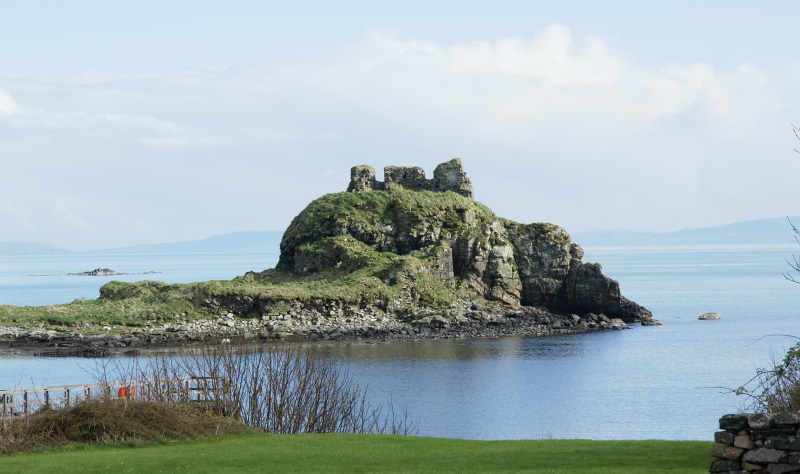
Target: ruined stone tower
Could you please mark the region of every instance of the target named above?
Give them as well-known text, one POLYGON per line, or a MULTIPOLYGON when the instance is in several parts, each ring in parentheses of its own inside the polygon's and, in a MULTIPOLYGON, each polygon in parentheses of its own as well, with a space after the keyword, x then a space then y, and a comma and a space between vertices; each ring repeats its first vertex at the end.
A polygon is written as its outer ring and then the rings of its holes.
POLYGON ((384 182, 378 181, 375 177, 375 171, 373 167, 366 165, 354 166, 351 170, 351 177, 347 192, 361 192, 375 190, 386 190, 403 189, 419 191, 424 190, 436 192, 452 191, 465 197, 473 199, 473 190, 470 181, 463 169, 460 158, 455 158, 447 162, 439 164, 434 171, 433 179, 429 180, 425 178, 425 171, 419 167, 410 167, 388 166, 384 167, 384 182))

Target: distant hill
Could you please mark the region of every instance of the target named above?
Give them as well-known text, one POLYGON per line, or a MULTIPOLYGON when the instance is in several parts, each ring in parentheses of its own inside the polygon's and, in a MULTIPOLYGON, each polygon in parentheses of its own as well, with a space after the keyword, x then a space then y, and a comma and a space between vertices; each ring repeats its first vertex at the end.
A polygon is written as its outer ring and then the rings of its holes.
MULTIPOLYGON (((679 231, 662 233, 650 232, 637 232, 621 230, 600 230, 572 233, 573 240, 583 246, 626 246, 649 245, 692 245, 715 244, 791 244, 796 243, 791 226, 785 217, 740 222, 718 226, 690 229, 684 229, 679 231)), ((800 227, 800 217, 792 217, 791 221, 800 227)))
MULTIPOLYGON (((595 230, 571 233, 573 241, 585 246, 687 245, 720 244, 796 244, 790 224, 785 217, 740 222, 718 226, 683 230, 663 233, 619 230, 595 230)), ((279 245, 284 231, 240 231, 192 241, 169 243, 147 244, 125 247, 95 250, 84 252, 75 252, 48 244, 25 242, 0 242, 0 255, 10 256, 27 255, 106 254, 184 253, 231 252, 279 252, 279 245)), ((800 227, 800 217, 793 217, 792 221, 800 227)))
POLYGON ((145 254, 178 253, 249 252, 279 252, 279 246, 283 231, 240 231, 198 240, 172 243, 146 244, 127 247, 94 250, 82 252, 75 252, 47 244, 24 242, 0 242, 0 255, 5 256, 28 255, 102 254, 145 254))
POLYGON ((126 254, 163 253, 196 253, 219 252, 278 252, 283 231, 241 231, 216 236, 200 240, 171 243, 149 244, 118 248, 93 250, 85 253, 95 254, 102 253, 126 254))

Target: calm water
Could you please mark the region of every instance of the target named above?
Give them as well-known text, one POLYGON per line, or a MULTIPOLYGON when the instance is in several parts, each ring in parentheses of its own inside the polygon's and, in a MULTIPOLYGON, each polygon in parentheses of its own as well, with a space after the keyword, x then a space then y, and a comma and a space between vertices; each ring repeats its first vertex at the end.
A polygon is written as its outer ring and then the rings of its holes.
MULTIPOLYGON (((342 360, 376 403, 391 399, 396 407, 406 405, 420 422, 420 435, 480 439, 563 438, 617 439, 711 439, 719 416, 737 409, 742 401, 719 387, 736 387, 751 377, 757 365, 767 364, 771 354, 781 354, 792 340, 772 334, 800 334, 800 287, 784 280, 781 274, 788 269, 786 262, 797 247, 710 246, 671 248, 587 248, 584 260, 602 262, 605 273, 618 280, 625 295, 649 308, 665 325, 621 331, 532 339, 521 338, 420 341, 381 344, 341 344, 325 346, 327 353, 342 360), (721 321, 697 321, 698 314, 714 311, 723 315, 721 321)), ((162 274, 137 277, 170 281, 182 281, 224 278, 274 265, 277 255, 217 255, 111 256, 89 261, 82 257, 44 257, 31 263, 20 257, 0 259, 0 300, 20 304, 47 304, 70 301, 76 297, 95 297, 101 282, 90 277, 62 277, 57 275, 101 266, 129 272, 155 270, 162 274), (29 277, 25 275, 51 273, 55 276, 29 277), (27 293, 25 303, 12 299, 27 293)), ((0 386, 41 385, 92 381, 86 370, 95 364, 85 359, 0 358, 0 386)))
POLYGON ((266 253, 211 253, 177 254, 101 255, 31 256, 0 256, 0 304, 25 305, 45 305, 67 303, 79 298, 92 299, 99 297, 99 287, 111 280, 127 281, 156 280, 171 283, 178 283, 219 279, 231 279, 248 271, 258 271, 274 267, 278 259, 278 252, 266 253), (67 273, 76 273, 90 271, 96 268, 109 268, 119 273, 127 273, 131 275, 101 276, 67 276, 67 273), (147 271, 156 273, 144 275, 147 271))

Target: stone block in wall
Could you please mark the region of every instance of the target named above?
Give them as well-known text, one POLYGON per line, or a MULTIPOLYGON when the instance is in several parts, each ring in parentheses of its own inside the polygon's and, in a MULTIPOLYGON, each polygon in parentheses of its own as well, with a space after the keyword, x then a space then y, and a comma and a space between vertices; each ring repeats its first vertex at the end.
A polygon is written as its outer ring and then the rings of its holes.
POLYGON ((742 470, 742 465, 740 462, 726 459, 716 459, 711 465, 709 471, 711 473, 722 473, 737 472, 742 470))
POLYGON ((747 434, 742 434, 734 438, 733 446, 744 449, 749 450, 754 449, 757 447, 751 436, 747 434))
POLYGON ((765 468, 768 466, 763 466, 759 464, 754 464, 747 462, 742 462, 742 468, 746 472, 760 472, 765 468))
POLYGON ((800 454, 792 453, 794 454, 790 454, 783 459, 782 458, 782 463, 789 464, 795 464, 800 465, 800 454))
POLYGON ((716 444, 712 449, 711 456, 719 459, 740 460, 745 452, 745 449, 720 444, 716 444))
POLYGON ((748 419, 747 415, 739 414, 730 414, 728 415, 724 415, 719 421, 719 428, 723 430, 727 430, 736 431, 748 428, 748 419))
POLYGON ((758 449, 747 451, 743 457, 744 461, 757 464, 763 464, 780 463, 786 455, 784 451, 766 448, 758 448, 758 449))
POLYGON ((771 429, 775 427, 774 418, 773 414, 765 413, 758 413, 756 414, 747 415, 747 419, 748 425, 751 430, 767 430, 771 429))
POLYGON ((769 474, 778 474, 795 473, 800 472, 800 466, 791 464, 771 464, 766 468, 765 472, 769 474))
POLYGON ((732 433, 725 431, 718 431, 720 432, 715 432, 714 436, 714 440, 716 443, 731 446, 733 446, 736 435, 732 433))
POLYGON ((785 413, 778 413, 773 416, 774 422, 779 425, 800 425, 800 413, 796 412, 789 412, 785 413))
POLYGON ((742 469, 749 472, 753 472, 760 471, 766 467, 766 465, 762 465, 745 462, 744 461, 740 464, 742 464, 742 469))
POLYGON ((780 425, 773 428, 761 430, 751 430, 751 435, 756 439, 765 439, 772 436, 795 436, 797 433, 797 427, 792 425, 780 425))
POLYGON ((794 438, 794 439, 783 437, 779 437, 775 436, 767 438, 764 443, 764 447, 767 448, 788 451, 800 451, 800 439, 794 438))

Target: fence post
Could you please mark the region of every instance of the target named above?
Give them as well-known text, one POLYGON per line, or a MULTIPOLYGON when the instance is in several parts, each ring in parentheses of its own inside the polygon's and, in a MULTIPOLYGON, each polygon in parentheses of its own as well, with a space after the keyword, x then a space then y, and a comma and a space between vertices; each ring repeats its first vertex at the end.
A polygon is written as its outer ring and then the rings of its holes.
POLYGON ((65 389, 66 407, 69 407, 70 405, 71 390, 68 388, 65 389))
POLYGON ((29 399, 28 392, 26 389, 23 394, 23 414, 27 415, 28 413, 29 403, 29 399))

